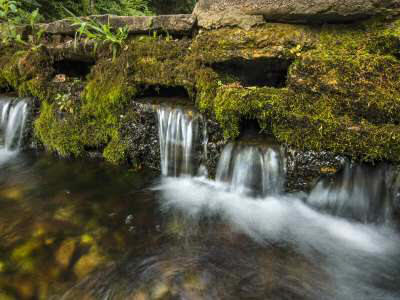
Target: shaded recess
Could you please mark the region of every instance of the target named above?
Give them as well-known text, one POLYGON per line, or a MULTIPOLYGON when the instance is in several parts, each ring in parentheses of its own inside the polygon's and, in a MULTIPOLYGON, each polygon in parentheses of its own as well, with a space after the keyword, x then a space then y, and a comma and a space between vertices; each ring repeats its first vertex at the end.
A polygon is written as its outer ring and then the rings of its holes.
POLYGON ((139 87, 140 91, 140 97, 170 97, 189 98, 189 95, 187 91, 184 87, 180 86, 175 86, 153 85, 142 85, 139 87))
POLYGON ((240 134, 239 139, 246 138, 251 138, 259 136, 261 132, 261 128, 257 120, 255 119, 241 119, 240 122, 239 126, 240 130, 240 134))
POLYGON ((70 59, 65 59, 54 62, 53 67, 55 70, 57 74, 64 74, 68 76, 69 77, 80 78, 84 78, 91 72, 91 68, 95 65, 94 61, 85 61, 70 59))
POLYGON ((224 74, 231 80, 238 81, 240 82, 242 86, 256 86, 263 87, 263 86, 279 88, 285 87, 288 75, 288 71, 292 61, 290 60, 278 58, 261 58, 249 60, 241 58, 238 58, 227 61, 213 64, 212 68, 219 73, 224 74))

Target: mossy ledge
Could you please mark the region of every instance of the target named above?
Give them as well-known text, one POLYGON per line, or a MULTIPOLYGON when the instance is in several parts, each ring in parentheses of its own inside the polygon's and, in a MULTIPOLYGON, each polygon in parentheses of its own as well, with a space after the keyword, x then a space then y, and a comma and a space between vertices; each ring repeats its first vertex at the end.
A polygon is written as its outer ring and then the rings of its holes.
POLYGON ((139 168, 140 162, 129 154, 129 135, 126 131, 126 123, 141 119, 132 108, 131 101, 140 96, 148 86, 179 87, 186 89, 192 103, 221 126, 226 140, 238 138, 240 131, 240 123, 247 119, 257 120, 261 129, 294 149, 317 151, 328 151, 363 161, 387 160, 400 163, 400 20, 375 19, 356 24, 315 26, 279 24, 267 24, 247 30, 231 28, 199 32, 195 37, 176 39, 169 36, 153 35, 132 35, 114 60, 106 45, 95 55, 82 45, 76 49, 62 39, 49 36, 43 46, 31 48, 7 47, 0 48, 0 89, 13 89, 22 96, 30 95, 39 99, 41 107, 35 123, 35 134, 44 147, 63 156, 81 156, 90 151, 100 151, 107 160, 114 163, 134 161, 139 168), (214 66, 219 63, 229 64, 239 60, 251 61, 257 59, 287 62, 290 66, 285 75, 286 86, 245 86, 234 74, 214 66), (86 78, 59 78, 53 62, 64 57, 89 57, 96 62, 86 78))

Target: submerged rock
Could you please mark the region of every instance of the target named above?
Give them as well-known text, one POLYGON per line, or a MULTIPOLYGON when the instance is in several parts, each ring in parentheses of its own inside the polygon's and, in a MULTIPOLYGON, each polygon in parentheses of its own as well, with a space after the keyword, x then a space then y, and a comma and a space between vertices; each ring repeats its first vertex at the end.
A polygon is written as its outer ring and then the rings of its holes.
POLYGON ((84 277, 91 272, 101 264, 103 263, 105 258, 104 257, 100 252, 100 251, 97 246, 92 246, 87 254, 83 255, 75 264, 73 269, 75 274, 78 278, 82 278, 84 277))
POLYGON ((240 0, 200 0, 195 8, 194 13, 198 18, 198 23, 201 27, 210 28, 215 28, 232 25, 238 25, 242 27, 257 25, 265 20, 270 21, 297 23, 325 23, 329 22, 338 23, 358 20, 367 18, 384 13, 395 12, 400 6, 400 1, 396 0, 383 1, 379 0, 347 0, 345 1, 335 0, 250 0, 246 1, 240 0))
POLYGON ((56 252, 55 256, 57 263, 66 268, 69 266, 73 255, 76 249, 77 245, 77 241, 73 239, 66 239, 61 245, 56 252))

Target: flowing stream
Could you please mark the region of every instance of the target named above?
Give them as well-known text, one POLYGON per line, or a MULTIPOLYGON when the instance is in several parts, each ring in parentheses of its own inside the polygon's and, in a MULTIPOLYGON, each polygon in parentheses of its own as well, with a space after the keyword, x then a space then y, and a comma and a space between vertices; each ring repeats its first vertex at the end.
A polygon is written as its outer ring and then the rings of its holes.
MULTIPOLYGON (((228 144, 221 155, 215 180, 208 178, 202 164, 207 156, 207 132, 202 116, 191 109, 159 107, 155 114, 159 121, 161 175, 148 170, 137 172, 93 161, 63 160, 42 154, 23 152, 8 159, 0 168, 0 299, 136 299, 140 300, 175 299, 264 299, 354 300, 400 299, 400 238, 393 206, 393 169, 385 165, 375 167, 347 164, 339 174, 321 179, 309 194, 290 194, 285 192, 286 162, 285 153, 280 146, 272 144, 237 142, 228 144)), ((10 151, 16 151, 20 142, 25 110, 23 102, 5 102, 1 106, 2 115, 7 111, 3 127, 13 126, 14 137, 10 151)))
POLYGON ((1 131, 0 140, 1 140, 0 147, 0 162, 7 160, 11 156, 18 152, 20 148, 23 137, 26 119, 27 118, 28 106, 27 102, 25 100, 8 98, 9 97, 0 97, 0 113, 1 117, 0 124, 0 133, 1 131))
POLYGON ((200 146, 206 144, 207 135, 203 135, 203 140, 201 143, 199 132, 201 127, 204 128, 205 126, 201 115, 191 110, 180 108, 175 108, 164 106, 160 106, 157 111, 159 126, 159 134, 161 162, 161 171, 163 176, 194 175, 197 171, 200 159, 198 153, 200 146))

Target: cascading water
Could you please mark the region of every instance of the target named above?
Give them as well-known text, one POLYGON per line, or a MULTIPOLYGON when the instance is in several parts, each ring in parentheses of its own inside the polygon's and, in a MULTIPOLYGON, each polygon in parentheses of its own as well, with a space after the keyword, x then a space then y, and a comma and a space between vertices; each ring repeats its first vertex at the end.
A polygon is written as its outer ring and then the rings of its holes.
POLYGON ((333 178, 325 178, 319 181, 315 187, 311 192, 307 200, 308 204, 320 210, 328 212, 333 215, 353 219, 361 222, 368 223, 372 222, 377 223, 381 223, 389 220, 391 215, 392 199, 390 190, 391 188, 391 172, 389 167, 384 165, 373 167, 362 165, 352 165, 348 163, 341 172, 333 178))
POLYGON ((24 100, 14 100, 7 98, 5 99, 0 99, 1 129, 1 143, 0 150, 3 155, 11 154, 17 152, 21 146, 28 109, 28 103, 24 100))
POLYGON ((205 150, 207 145, 207 131, 201 115, 190 110, 179 108, 160 106, 157 111, 159 126, 160 153, 161 157, 161 168, 163 176, 194 175, 198 168, 200 161, 199 152, 203 152, 203 155, 207 155, 205 150), (203 128, 203 136, 201 141, 200 132, 200 128, 203 128))
POLYGON ((228 183, 230 190, 238 192, 242 194, 264 196, 272 194, 278 194, 283 191, 285 179, 285 161, 283 151, 277 147, 273 147, 262 145, 238 144, 228 144, 224 150, 218 164, 216 179, 219 182, 223 182, 228 183))

